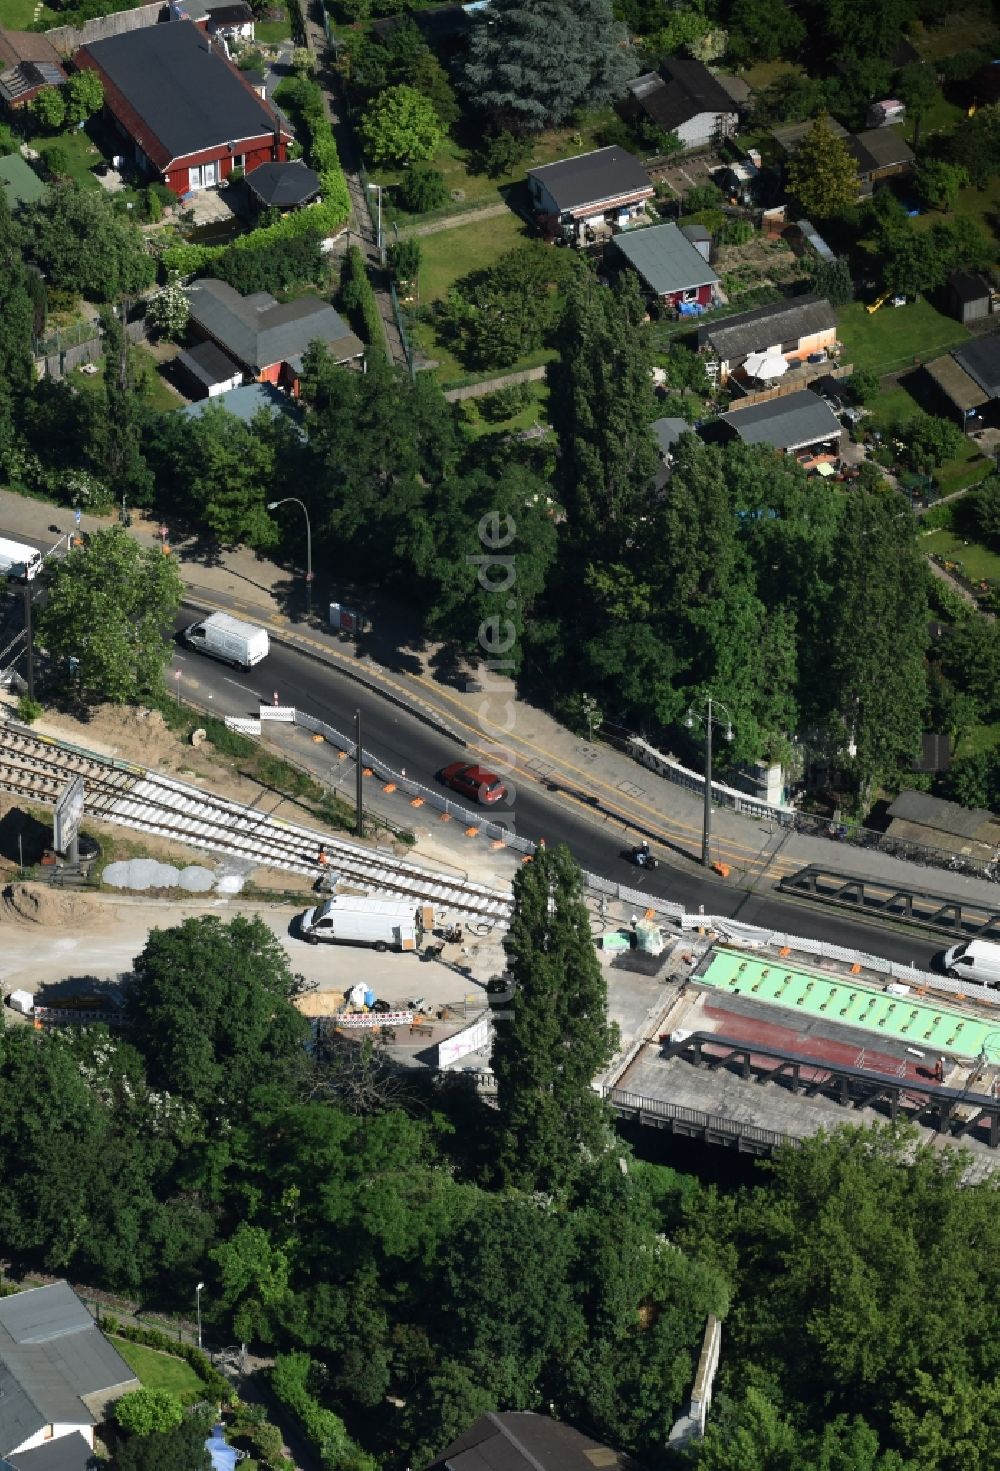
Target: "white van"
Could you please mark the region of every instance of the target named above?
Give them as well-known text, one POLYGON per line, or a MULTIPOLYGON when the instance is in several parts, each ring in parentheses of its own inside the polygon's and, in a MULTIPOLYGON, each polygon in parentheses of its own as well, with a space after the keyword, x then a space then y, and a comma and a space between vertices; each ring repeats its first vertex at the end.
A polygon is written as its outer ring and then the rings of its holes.
POLYGON ((956 945, 946 951, 943 960, 946 973, 954 978, 969 980, 978 984, 1000 989, 1000 944, 978 940, 969 940, 956 945))
POLYGON ((310 943, 329 942, 368 945, 381 952, 390 949, 412 952, 420 948, 424 933, 433 923, 433 908, 427 905, 418 905, 404 899, 380 899, 343 895, 334 897, 320 906, 307 910, 300 918, 301 935, 310 943))
POLYGON ((43 568, 43 558, 41 552, 32 546, 0 537, 0 576, 26 582, 33 580, 43 568))
POLYGON ((188 626, 183 633, 183 639, 191 648, 243 669, 247 670, 263 660, 269 653, 269 637, 265 629, 221 612, 216 612, 199 622, 188 626))

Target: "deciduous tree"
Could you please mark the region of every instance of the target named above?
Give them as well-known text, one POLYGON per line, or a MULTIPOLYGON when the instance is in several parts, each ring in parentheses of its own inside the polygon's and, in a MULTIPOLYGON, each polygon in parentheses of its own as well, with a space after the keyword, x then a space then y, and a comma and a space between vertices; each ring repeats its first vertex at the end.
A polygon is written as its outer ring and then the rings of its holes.
POLYGON ((856 201, 858 193, 857 166, 842 138, 835 134, 825 114, 816 120, 789 161, 787 170, 788 186, 809 215, 824 219, 836 214, 856 201))
POLYGON ((47 199, 25 210, 25 238, 27 253, 54 286, 88 296, 97 302, 111 302, 137 294, 155 280, 156 268, 138 228, 125 218, 117 215, 103 191, 84 191, 76 182, 50 186, 47 199))
POLYGON ((103 85, 98 74, 90 69, 76 72, 69 79, 64 90, 66 98, 66 121, 68 126, 73 127, 83 123, 102 108, 104 101, 103 85))
POLYGON ((368 107, 361 121, 360 129, 367 150, 374 162, 408 162, 428 160, 435 154, 443 136, 441 124, 433 102, 412 86, 400 85, 386 90, 368 107))
POLYGON ((182 585, 174 560, 155 549, 142 549, 121 527, 114 527, 94 533, 85 547, 73 550, 48 573, 48 596, 38 615, 38 639, 57 660, 74 660, 77 680, 86 697, 122 703, 163 692, 163 672, 173 653, 168 633, 182 596, 182 585))

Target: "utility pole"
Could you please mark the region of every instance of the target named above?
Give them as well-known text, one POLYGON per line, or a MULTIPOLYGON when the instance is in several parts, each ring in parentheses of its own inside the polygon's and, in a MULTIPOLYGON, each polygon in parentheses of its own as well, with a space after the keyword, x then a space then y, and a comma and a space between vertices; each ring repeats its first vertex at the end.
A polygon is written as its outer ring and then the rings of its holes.
POLYGON ((30 701, 34 699, 33 631, 32 618, 31 591, 27 585, 24 589, 24 623, 26 639, 27 656, 26 663, 27 689, 27 696, 30 701))
POLYGON ((362 738, 362 721, 360 709, 356 709, 355 715, 356 767, 356 831, 359 838, 363 837, 363 761, 362 738))
POLYGON ((704 796, 702 863, 706 868, 711 866, 712 781, 712 700, 709 696, 706 726, 706 752, 704 796))

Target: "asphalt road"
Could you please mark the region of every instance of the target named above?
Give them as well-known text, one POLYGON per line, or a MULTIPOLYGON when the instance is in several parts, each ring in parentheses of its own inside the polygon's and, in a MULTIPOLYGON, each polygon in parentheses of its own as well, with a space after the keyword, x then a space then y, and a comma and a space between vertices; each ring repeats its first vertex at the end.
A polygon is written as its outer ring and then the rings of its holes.
MULTIPOLYGON (((944 942, 767 894, 757 896, 710 877, 693 861, 678 857, 650 872, 637 871, 621 854, 636 841, 623 826, 587 812, 577 799, 549 792, 532 781, 518 785, 513 804, 516 832, 534 841, 565 842, 584 868, 694 909, 703 903, 706 913, 737 917, 744 922, 810 936, 924 966, 943 949, 944 942)), ((355 710, 361 709, 364 747, 416 780, 432 785, 439 768, 465 754, 444 736, 331 667, 272 641, 270 657, 250 671, 234 670, 200 654, 179 647, 173 666, 182 672, 180 685, 224 714, 256 714, 258 700, 297 706, 352 737, 355 710)), ((188 610, 178 617, 178 630, 194 620, 195 610, 188 610)))

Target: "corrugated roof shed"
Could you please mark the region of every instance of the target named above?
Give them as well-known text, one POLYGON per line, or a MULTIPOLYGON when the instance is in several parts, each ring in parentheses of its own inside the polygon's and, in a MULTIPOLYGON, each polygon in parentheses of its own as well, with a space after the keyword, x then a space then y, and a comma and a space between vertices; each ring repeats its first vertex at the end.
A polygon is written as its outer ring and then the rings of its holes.
POLYGON ((791 450, 840 436, 842 426, 827 403, 809 390, 805 389, 719 416, 722 422, 730 427, 746 444, 770 444, 778 449, 791 450))
POLYGON ((720 319, 699 327, 699 346, 709 346, 724 361, 738 361, 755 351, 762 351, 774 344, 828 331, 836 326, 835 312, 826 299, 812 295, 804 295, 720 319))
POLYGON ((619 196, 648 190, 652 195, 653 187, 646 168, 625 149, 612 146, 530 169, 527 175, 543 184, 560 210, 572 210, 591 203, 597 204, 619 196))
POLYGON ((860 132, 847 137, 846 143, 861 172, 866 173, 912 163, 914 159, 913 151, 898 130, 892 127, 881 127, 860 132))
POLYGON ((965 411, 977 408, 988 402, 989 398, 975 381, 951 355, 946 355, 925 365, 925 371, 931 379, 945 394, 958 409, 965 411))
POLYGON ((614 246, 636 271, 655 295, 660 296, 718 283, 718 276, 701 254, 674 223, 668 223, 623 233, 614 237, 614 246))
POLYGON ((984 835, 998 824, 998 816, 985 809, 972 809, 915 790, 904 790, 893 802, 887 811, 889 817, 966 839, 984 841, 984 835))

